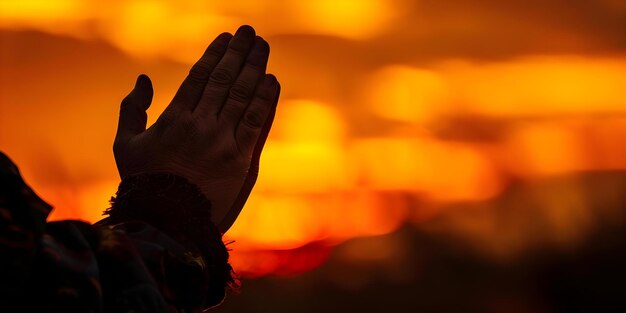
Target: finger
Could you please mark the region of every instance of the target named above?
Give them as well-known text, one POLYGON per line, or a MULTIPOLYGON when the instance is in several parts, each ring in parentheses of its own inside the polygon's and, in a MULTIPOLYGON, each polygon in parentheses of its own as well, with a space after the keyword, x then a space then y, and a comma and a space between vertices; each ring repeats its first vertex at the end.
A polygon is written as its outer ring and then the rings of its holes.
POLYGON ((275 107, 277 103, 280 91, 280 85, 273 74, 267 74, 257 89, 253 99, 250 104, 246 109, 238 125, 235 133, 236 141, 240 151, 247 154, 252 154, 257 142, 259 139, 266 121, 275 107))
POLYGON ((173 110, 186 110, 193 111, 200 99, 204 89, 209 79, 210 74, 223 56, 227 49, 228 44, 233 36, 229 33, 222 33, 215 38, 205 51, 201 57, 191 68, 188 75, 183 82, 173 99, 168 109, 173 110))
POLYGON ((143 74, 137 78, 137 79, 134 89, 123 100, 120 107, 120 114, 115 143, 125 142, 134 136, 146 130, 147 116, 146 111, 149 107, 152 101, 153 95, 153 89, 151 81, 149 77, 143 74))
POLYGON ((218 118, 225 124, 230 126, 233 131, 241 119, 243 114, 254 95, 256 87, 259 81, 264 76, 269 55, 269 46, 267 42, 260 37, 256 37, 254 46, 249 55, 236 81, 230 89, 225 103, 219 113, 218 118))
POLYGON ((255 35, 254 29, 250 26, 245 25, 240 27, 229 44, 227 50, 222 58, 209 76, 209 80, 205 88, 202 96, 194 114, 200 117, 205 117, 211 115, 216 116, 220 109, 232 84, 237 77, 248 54, 254 43, 255 35))
POLYGON ((272 125, 276 110, 275 104, 270 112, 260 133, 255 146, 253 150, 250 168, 240 191, 231 208, 219 223, 218 227, 222 233, 226 233, 234 223, 242 210, 247 200, 249 195, 257 180, 259 172, 259 168, 260 156, 272 125))
MULTIPOLYGON (((278 95, 272 108, 267 118, 266 119, 265 123, 258 136, 256 143, 252 152, 251 165, 250 171, 249 171, 252 175, 257 176, 259 171, 259 166, 260 156, 268 136, 275 116, 276 110, 276 106, 278 99, 279 95, 278 95)), ((278 94, 280 94, 280 84, 278 87, 278 94)))

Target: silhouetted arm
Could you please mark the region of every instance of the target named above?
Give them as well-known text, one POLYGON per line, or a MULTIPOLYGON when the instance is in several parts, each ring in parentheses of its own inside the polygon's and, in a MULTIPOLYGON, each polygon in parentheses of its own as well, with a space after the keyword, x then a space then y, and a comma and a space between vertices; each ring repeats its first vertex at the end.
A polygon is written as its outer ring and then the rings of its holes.
POLYGON ((221 240, 221 234, 211 222, 203 223, 201 217, 195 215, 194 210, 200 208, 206 213, 207 200, 195 186, 176 176, 151 174, 127 179, 121 185, 110 209, 108 218, 94 225, 79 221, 63 221, 46 223, 46 218, 52 208, 42 200, 24 183, 16 167, 4 154, 0 153, 0 296, 2 308, 16 308, 21 312, 166 312, 178 310, 194 312, 217 305, 224 297, 227 285, 233 282, 226 249, 221 240), (147 212, 154 218, 145 219, 145 215, 136 213, 147 212))
POLYGON ((242 26, 235 35, 224 33, 217 37, 193 67, 170 104, 154 125, 146 130, 147 112, 152 100, 152 85, 148 76, 140 75, 132 92, 122 102, 114 153, 122 181, 104 220, 92 225, 79 221, 45 222, 51 207, 32 192, 22 179, 15 165, 4 155, 0 154, 0 275, 2 305, 17 304, 26 311, 163 312, 180 310, 195 312, 219 304, 223 299, 227 285, 233 282, 227 251, 221 238, 238 216, 257 178, 260 154, 271 127, 281 86, 273 75, 265 73, 270 47, 250 26, 242 26))

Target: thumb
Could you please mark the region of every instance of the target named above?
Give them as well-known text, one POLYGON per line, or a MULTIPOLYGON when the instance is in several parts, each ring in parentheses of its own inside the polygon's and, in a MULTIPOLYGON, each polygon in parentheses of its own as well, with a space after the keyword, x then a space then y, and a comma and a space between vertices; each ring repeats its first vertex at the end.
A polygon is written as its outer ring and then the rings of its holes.
POLYGON ((123 99, 120 108, 120 113, 117 133, 115 142, 125 142, 134 136, 146 130, 147 116, 146 111, 149 107, 152 101, 153 95, 153 89, 151 81, 147 75, 142 74, 138 76, 134 89, 123 99))

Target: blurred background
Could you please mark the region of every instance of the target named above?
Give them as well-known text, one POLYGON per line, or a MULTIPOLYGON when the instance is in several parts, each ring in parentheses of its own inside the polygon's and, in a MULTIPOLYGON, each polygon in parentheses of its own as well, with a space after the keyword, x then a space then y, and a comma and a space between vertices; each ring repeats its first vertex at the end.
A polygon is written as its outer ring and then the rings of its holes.
POLYGON ((620 311, 626 298, 623 288, 626 239, 626 1, 364 0, 255 1, 179 0, 0 0, 0 148, 20 166, 23 176, 42 197, 56 207, 50 218, 98 221, 119 181, 111 149, 121 99, 132 89, 136 76, 146 72, 155 84, 155 99, 148 113, 151 124, 169 102, 189 68, 216 35, 250 23, 272 46, 269 71, 277 75, 283 87, 275 124, 262 157, 260 178, 241 216, 226 236, 230 243, 232 264, 244 283, 240 294, 232 294, 217 312, 579 312, 620 311))

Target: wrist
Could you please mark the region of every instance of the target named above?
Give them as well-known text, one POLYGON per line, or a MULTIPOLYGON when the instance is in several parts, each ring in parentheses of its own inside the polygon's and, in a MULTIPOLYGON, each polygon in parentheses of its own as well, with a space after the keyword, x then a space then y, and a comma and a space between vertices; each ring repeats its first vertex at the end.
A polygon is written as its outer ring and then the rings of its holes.
POLYGON ((133 220, 146 222, 168 233, 177 233, 182 230, 199 229, 205 229, 208 225, 212 225, 211 218, 211 205, 209 201, 199 190, 196 185, 189 182, 186 178, 168 172, 150 172, 131 175, 124 178, 120 184, 117 193, 111 200, 111 207, 104 212, 108 215, 108 223, 118 223, 133 220))

